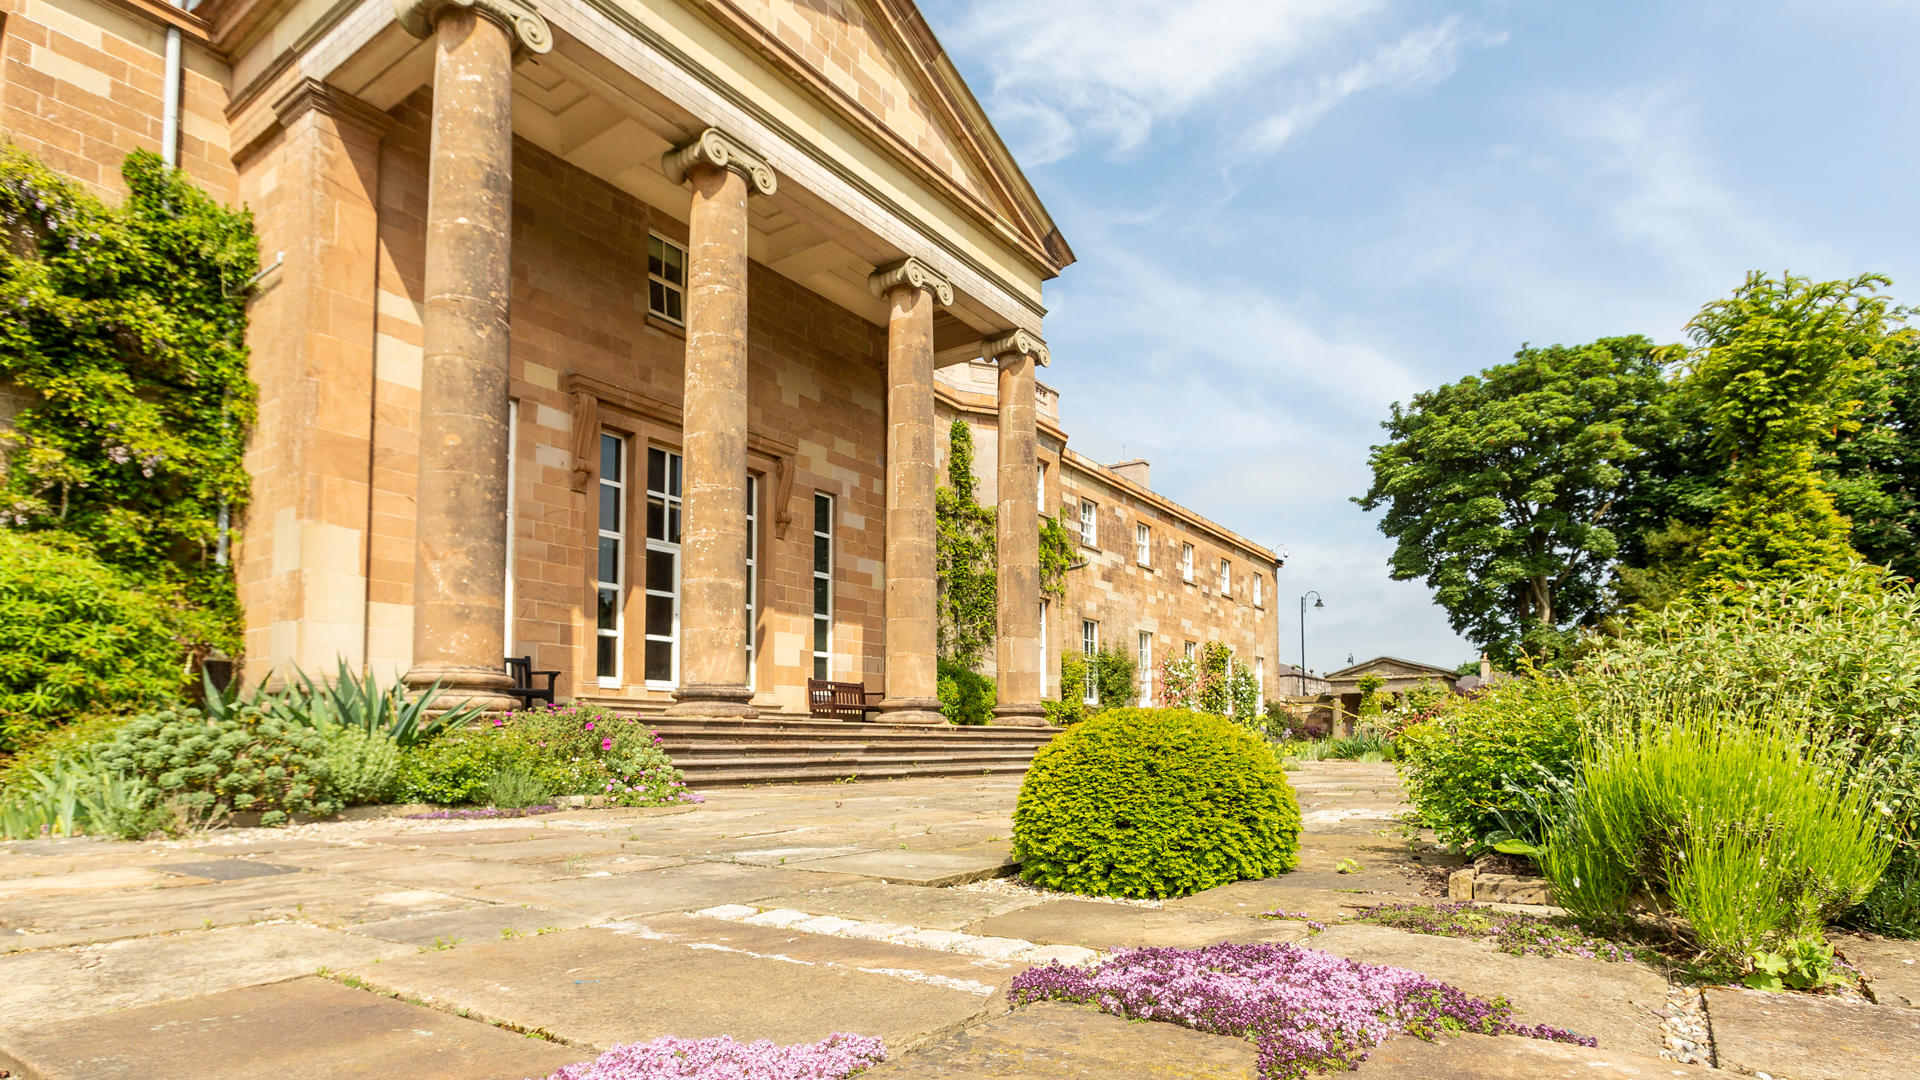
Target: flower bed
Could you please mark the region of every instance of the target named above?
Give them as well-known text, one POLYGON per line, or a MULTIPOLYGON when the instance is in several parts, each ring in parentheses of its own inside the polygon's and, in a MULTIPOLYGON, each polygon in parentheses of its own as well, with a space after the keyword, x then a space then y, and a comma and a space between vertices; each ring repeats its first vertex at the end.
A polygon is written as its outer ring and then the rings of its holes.
POLYGON ((1571 956, 1615 962, 1634 962, 1635 954, 1615 943, 1591 937, 1579 923, 1565 919, 1556 920, 1523 913, 1500 913, 1465 901, 1435 904, 1391 903, 1368 909, 1357 917, 1361 921, 1434 936, 1491 939, 1501 951, 1514 955, 1571 956))
POLYGON ((1368 1049, 1404 1032, 1427 1040, 1442 1032, 1509 1033, 1588 1046, 1596 1040, 1547 1026, 1516 1026, 1506 1000, 1483 1001, 1416 972, 1357 962, 1291 943, 1242 945, 1227 943, 1198 949, 1156 947, 1116 950, 1095 968, 1054 964, 1026 969, 1012 980, 1009 998, 1017 1004, 1053 999, 1096 1005, 1106 1012, 1133 1020, 1164 1020, 1207 1033, 1253 1039, 1258 1049, 1258 1071, 1263 1080, 1287 1080, 1317 1071, 1348 1070, 1367 1058, 1368 1049))
POLYGON ((766 1039, 743 1045, 727 1035, 691 1041, 667 1035, 644 1043, 617 1045, 592 1061, 563 1066, 547 1080, 842 1080, 886 1059, 885 1046, 879 1038, 836 1032, 816 1044, 798 1044, 781 1048, 766 1039))

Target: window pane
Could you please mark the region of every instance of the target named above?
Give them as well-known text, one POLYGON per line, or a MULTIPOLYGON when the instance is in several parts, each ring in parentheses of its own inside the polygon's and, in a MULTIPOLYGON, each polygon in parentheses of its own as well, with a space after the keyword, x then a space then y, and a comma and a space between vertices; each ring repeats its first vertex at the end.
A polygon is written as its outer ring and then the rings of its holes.
POLYGON ((617 437, 603 433, 600 440, 601 454, 601 479, 617 483, 622 480, 621 467, 620 441, 617 437))
POLYGON ((814 591, 814 613, 819 614, 830 614, 830 584, 829 579, 822 577, 815 577, 813 581, 814 591))
POLYGON ((830 555, 831 543, 828 537, 815 535, 814 540, 814 557, 813 568, 815 572, 825 573, 830 571, 830 555))
POLYGON ((665 506, 663 501, 659 499, 649 499, 647 506, 647 538, 654 540, 664 540, 666 527, 665 520, 665 506))
POLYGON ((606 484, 600 486, 599 530, 615 532, 621 531, 619 488, 606 484))
POLYGON ((827 668, 828 659, 824 656, 816 656, 814 660, 814 671, 813 678, 820 680, 824 680, 828 679, 827 668))
POLYGON ((664 272, 664 254, 666 249, 663 241, 656 237, 649 237, 649 273, 660 274, 664 272))
POLYGON ((610 636, 600 636, 597 643, 597 678, 614 678, 618 675, 617 660, 618 639, 610 636))
POLYGON ((667 291, 665 298, 665 313, 668 318, 676 322, 684 322, 684 317, 682 309, 682 296, 679 292, 667 291))
POLYGON ((817 617, 814 621, 814 639, 813 652, 822 653, 828 651, 829 620, 817 617))
POLYGON ((648 478, 647 485, 649 491, 660 492, 665 492, 666 466, 667 452, 657 448, 649 448, 648 455, 648 478))
POLYGON ((649 550, 646 554, 647 574, 647 588, 654 591, 669 592, 674 590, 677 578, 674 553, 670 552, 649 550))
POLYGON ((668 476, 669 486, 665 489, 668 495, 678 499, 682 494, 682 458, 677 454, 668 454, 668 476))
POLYGON ((649 291, 649 311, 663 315, 667 313, 667 291, 664 285, 657 281, 650 281, 648 285, 649 291))
POLYGON ((647 681, 664 682, 672 680, 672 642, 648 640, 645 645, 644 677, 647 681))
POLYGON ((618 574, 620 543, 618 539, 602 536, 599 540, 599 553, 598 580, 604 582, 615 582, 619 580, 618 574))
POLYGON ((815 500, 814 521, 814 532, 819 533, 829 533, 831 529, 831 499, 823 496, 816 496, 815 500))
POLYGON ((673 245, 663 245, 665 249, 665 269, 662 275, 677 285, 684 285, 684 271, 685 257, 683 251, 673 245))
POLYGON ((668 513, 668 520, 667 541, 674 544, 679 544, 682 538, 681 533, 681 520, 682 512, 678 503, 669 504, 668 513))
POLYGON ((612 630, 617 629, 618 589, 598 589, 597 594, 597 625, 599 629, 612 630))
POLYGON ((673 629, 673 598, 669 596, 653 595, 646 596, 646 615, 645 634, 657 636, 671 636, 673 629))

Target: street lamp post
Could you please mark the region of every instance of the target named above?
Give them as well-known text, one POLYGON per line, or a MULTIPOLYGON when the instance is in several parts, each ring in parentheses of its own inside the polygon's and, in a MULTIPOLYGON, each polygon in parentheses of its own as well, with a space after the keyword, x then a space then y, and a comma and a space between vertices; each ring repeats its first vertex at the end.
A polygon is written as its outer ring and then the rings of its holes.
POLYGON ((1299 683, 1301 696, 1305 697, 1305 682, 1307 675, 1304 622, 1305 613, 1307 609, 1307 601, 1309 597, 1314 598, 1313 608, 1318 609, 1324 609, 1324 603, 1318 591, 1311 591, 1300 598, 1300 668, 1299 683))

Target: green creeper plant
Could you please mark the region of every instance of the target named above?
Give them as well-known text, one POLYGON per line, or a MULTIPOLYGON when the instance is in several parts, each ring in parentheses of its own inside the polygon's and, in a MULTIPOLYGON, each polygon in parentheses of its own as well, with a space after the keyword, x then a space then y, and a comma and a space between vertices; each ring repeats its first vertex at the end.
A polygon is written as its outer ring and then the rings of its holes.
POLYGON ((977 504, 973 440, 970 426, 958 419, 950 425, 947 483, 936 489, 936 566, 939 609, 939 656, 970 670, 977 670, 994 641, 997 624, 996 594, 997 578, 995 526, 996 510, 977 504))
POLYGON ((1078 548, 1078 534, 1053 516, 1042 513, 1039 518, 1039 547, 1040 589, 1043 594, 1058 598, 1064 594, 1065 575, 1075 565, 1078 548))
POLYGON ((1197 709, 1220 717, 1228 714, 1232 701, 1232 694, 1229 682, 1229 672, 1232 652, 1225 644, 1217 641, 1209 641, 1202 644, 1198 652, 1199 682, 1196 691, 1197 709))
POLYGON ((250 486, 242 460, 246 431, 255 418, 255 389, 248 377, 245 344, 247 286, 258 265, 251 215, 222 207, 150 152, 136 150, 121 163, 129 194, 118 208, 106 204, 13 145, 0 146, 0 287, 0 374, 21 401, 8 438, 6 475, 0 482, 0 511, 11 528, 42 533, 69 550, 87 553, 138 578, 161 598, 176 588, 185 598, 187 644, 240 652, 240 620, 231 571, 215 560, 220 510, 236 518, 245 510, 250 486))
POLYGON ((1377 672, 1369 671, 1361 676, 1357 683, 1361 695, 1358 710, 1360 718, 1377 718, 1383 714, 1384 708, 1379 692, 1386 684, 1387 680, 1377 672))
POLYGON ((1709 588, 1728 588, 1755 579, 1843 574, 1857 556, 1849 544, 1850 529, 1817 469, 1817 450, 1833 430, 1856 430, 1860 377, 1890 345, 1904 337, 1890 299, 1879 293, 1891 280, 1869 273, 1850 280, 1819 282, 1785 273, 1777 280, 1754 271, 1730 298, 1709 303, 1687 326, 1696 346, 1688 379, 1704 404, 1714 450, 1730 462, 1726 491, 1700 555, 1699 575, 1709 588))
POLYGON ((1097 699, 1102 709, 1133 705, 1140 699, 1136 676, 1137 663, 1131 652, 1118 643, 1109 643, 1092 658, 1097 699))

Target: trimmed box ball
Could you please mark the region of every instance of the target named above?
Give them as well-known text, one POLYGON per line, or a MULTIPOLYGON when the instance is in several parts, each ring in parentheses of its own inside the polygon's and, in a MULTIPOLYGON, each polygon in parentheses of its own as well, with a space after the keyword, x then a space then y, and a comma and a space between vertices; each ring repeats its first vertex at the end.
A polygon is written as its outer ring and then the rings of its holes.
POLYGON ((1040 751, 1026 774, 1014 815, 1014 855, 1026 880, 1042 887, 1088 895, 1145 898, 1178 897, 1238 880, 1267 878, 1297 866, 1301 820, 1295 795, 1270 746, 1224 717, 1175 709, 1114 709, 1065 730, 1040 751))

